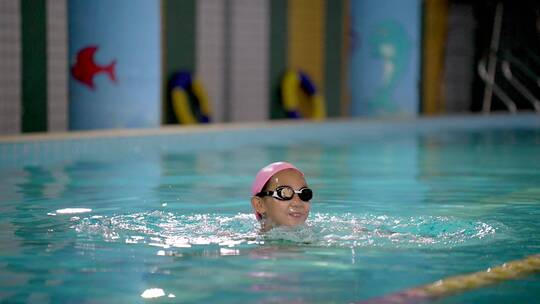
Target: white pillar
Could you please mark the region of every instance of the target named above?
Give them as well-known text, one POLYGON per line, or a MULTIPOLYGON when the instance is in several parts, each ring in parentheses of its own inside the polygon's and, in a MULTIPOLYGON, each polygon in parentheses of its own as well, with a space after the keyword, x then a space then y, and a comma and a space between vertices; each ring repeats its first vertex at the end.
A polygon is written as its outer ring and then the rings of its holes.
POLYGON ((22 71, 21 62, 21 25, 20 0, 1 0, 0 3, 0 134, 16 134, 21 132, 21 75, 22 71))
POLYGON ((229 76, 230 90, 229 110, 231 122, 251 121, 260 121, 268 119, 269 113, 268 67, 269 63, 269 1, 263 0, 231 0, 230 32, 230 72, 229 76))
POLYGON ((225 32, 224 23, 226 2, 222 0, 197 0, 196 5, 196 68, 195 72, 197 77, 201 80, 207 91, 213 110, 213 122, 222 122, 224 119, 224 55, 224 38, 225 32))
POLYGON ((66 131, 68 127, 68 80, 69 74, 67 38, 67 4, 66 0, 49 0, 46 7, 47 13, 47 103, 48 131, 66 131))

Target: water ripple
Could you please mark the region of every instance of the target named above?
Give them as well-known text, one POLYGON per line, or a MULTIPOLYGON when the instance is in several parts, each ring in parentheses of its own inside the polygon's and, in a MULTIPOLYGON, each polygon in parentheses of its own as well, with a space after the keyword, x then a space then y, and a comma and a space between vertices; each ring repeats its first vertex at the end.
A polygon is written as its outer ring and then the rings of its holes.
POLYGON ((402 217, 367 214, 366 215, 317 213, 312 214, 305 225, 293 228, 280 227, 263 234, 259 232, 257 223, 252 214, 242 214, 230 215, 208 214, 179 215, 170 212, 154 211, 140 213, 117 215, 109 217, 95 216, 81 219, 73 228, 80 234, 93 238, 101 238, 106 241, 124 242, 128 244, 143 244, 165 248, 187 248, 200 245, 218 245, 222 247, 233 247, 243 245, 257 245, 276 242, 284 243, 289 242, 312 246, 341 247, 374 247, 397 248, 423 247, 428 248, 445 248, 465 245, 480 241, 487 241, 492 238, 505 227, 499 223, 488 223, 476 221, 462 221, 449 217, 423 216, 402 217))

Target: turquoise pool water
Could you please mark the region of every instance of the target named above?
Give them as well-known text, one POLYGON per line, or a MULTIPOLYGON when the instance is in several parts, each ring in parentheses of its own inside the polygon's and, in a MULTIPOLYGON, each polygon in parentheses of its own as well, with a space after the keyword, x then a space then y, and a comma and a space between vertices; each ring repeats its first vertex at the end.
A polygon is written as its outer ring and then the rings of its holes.
MULTIPOLYGON (((360 121, 264 126, 241 129, 186 132, 170 130, 139 136, 106 136, 75 139, 0 140, 0 302, 68 303, 179 303, 339 303, 358 302, 432 282, 448 276, 478 271, 540 252, 540 119, 535 115, 428 119, 393 121, 360 121), (294 230, 278 229, 261 236, 249 205, 249 188, 258 168, 275 160, 289 160, 304 170, 315 195, 307 225, 294 230)), ((539 297, 540 278, 538 274, 437 300, 442 303, 534 302, 539 297)))

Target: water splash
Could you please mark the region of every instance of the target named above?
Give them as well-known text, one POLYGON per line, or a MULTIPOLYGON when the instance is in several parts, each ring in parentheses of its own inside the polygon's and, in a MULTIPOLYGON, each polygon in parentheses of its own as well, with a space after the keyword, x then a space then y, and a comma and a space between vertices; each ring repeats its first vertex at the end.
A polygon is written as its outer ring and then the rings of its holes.
POLYGON ((313 220, 310 224, 315 232, 314 234, 323 238, 321 244, 331 246, 361 247, 365 246, 382 247, 449 247, 467 244, 489 237, 494 237, 497 231, 503 228, 501 224, 497 223, 490 224, 481 222, 458 220, 450 217, 434 216, 419 216, 403 217, 367 214, 361 215, 346 214, 337 216, 330 214, 315 214, 313 220))
POLYGON ((187 248, 199 245, 217 245, 224 247, 250 246, 278 242, 288 242, 313 246, 340 247, 384 247, 393 248, 416 247, 443 248, 465 245, 495 237, 496 233, 504 228, 501 224, 459 220, 449 217, 423 216, 402 217, 367 214, 362 215, 317 213, 312 214, 305 225, 291 228, 285 227, 278 227, 264 234, 259 233, 259 226, 252 214, 221 215, 213 214, 180 215, 169 212, 154 211, 111 216, 95 216, 81 219, 74 227, 78 233, 102 238, 106 241, 122 241, 129 244, 143 244, 165 248, 187 248))

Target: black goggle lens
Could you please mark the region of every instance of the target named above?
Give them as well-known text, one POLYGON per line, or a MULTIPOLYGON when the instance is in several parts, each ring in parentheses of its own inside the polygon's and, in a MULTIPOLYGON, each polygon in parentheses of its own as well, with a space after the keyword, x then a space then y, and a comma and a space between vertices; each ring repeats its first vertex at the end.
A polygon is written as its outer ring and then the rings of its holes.
POLYGON ((305 188, 301 190, 301 191, 298 195, 301 200, 306 202, 311 200, 313 196, 313 194, 312 190, 308 188, 305 188))
POLYGON ((275 191, 277 195, 277 198, 283 200, 291 200, 296 192, 301 200, 306 202, 311 200, 313 196, 313 194, 312 190, 308 188, 304 188, 298 191, 294 191, 291 187, 280 187, 275 190, 275 191))

